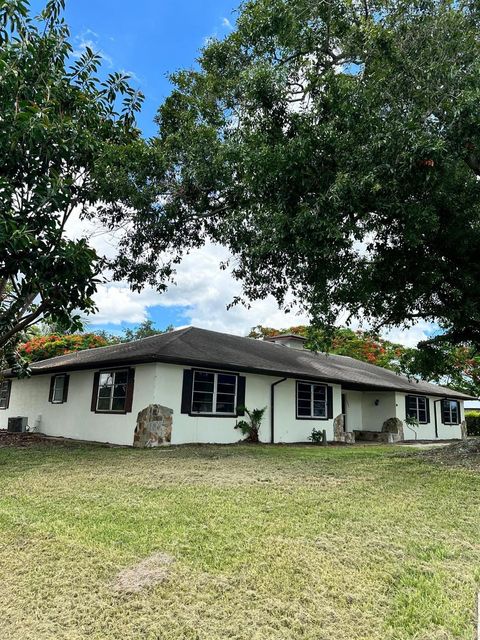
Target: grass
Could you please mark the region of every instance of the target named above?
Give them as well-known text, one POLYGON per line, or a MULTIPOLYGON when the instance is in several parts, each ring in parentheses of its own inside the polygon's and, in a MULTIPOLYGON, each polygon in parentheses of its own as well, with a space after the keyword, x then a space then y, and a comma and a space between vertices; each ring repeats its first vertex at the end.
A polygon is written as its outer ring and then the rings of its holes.
POLYGON ((474 638, 475 597, 480 584, 480 477, 471 471, 438 466, 413 456, 397 455, 398 449, 378 446, 339 448, 242 446, 222 447, 187 447, 145 451, 84 446, 38 446, 0 449, 0 639, 34 640, 218 640, 222 639, 255 640, 438 640, 474 638), (174 557, 167 581, 134 594, 120 594, 111 587, 119 571, 158 552, 174 557))

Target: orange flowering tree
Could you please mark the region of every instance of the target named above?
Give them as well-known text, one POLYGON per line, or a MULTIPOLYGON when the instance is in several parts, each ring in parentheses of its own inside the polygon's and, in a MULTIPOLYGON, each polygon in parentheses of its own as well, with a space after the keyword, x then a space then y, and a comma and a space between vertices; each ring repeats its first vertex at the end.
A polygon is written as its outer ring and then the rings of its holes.
POLYGON ((33 362, 77 351, 99 347, 106 346, 110 343, 105 337, 89 333, 84 334, 77 334, 61 335, 55 334, 35 337, 20 345, 18 349, 20 355, 28 361, 33 362))

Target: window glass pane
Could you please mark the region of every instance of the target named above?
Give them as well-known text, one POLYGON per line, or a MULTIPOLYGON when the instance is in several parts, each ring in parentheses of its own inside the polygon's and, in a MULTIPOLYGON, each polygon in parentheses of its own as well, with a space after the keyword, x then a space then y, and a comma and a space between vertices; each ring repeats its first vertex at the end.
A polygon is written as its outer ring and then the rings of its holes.
POLYGON ((54 392, 52 398, 53 402, 63 402, 63 398, 64 384, 65 380, 64 376, 56 376, 54 380, 54 392))
POLYGON ((103 411, 107 411, 110 410, 110 398, 99 398, 97 404, 97 410, 103 411))
POLYGON ((220 413, 235 413, 235 397, 230 394, 217 394, 216 411, 220 413))
POLYGON ((125 397, 126 395, 127 389, 127 385, 125 384, 115 384, 114 389, 114 397, 125 397))
POLYGON ((111 391, 112 387, 110 386, 99 387, 99 397, 101 397, 105 398, 105 397, 109 398, 111 394, 111 391))
POLYGON ((324 401, 314 401, 314 416, 322 417, 326 417, 326 405, 324 401))
POLYGON ((297 415, 300 416, 306 417, 310 417, 311 409, 310 405, 307 406, 309 407, 305 407, 299 406, 297 409, 297 415))
POLYGON ((319 386, 315 385, 313 388, 314 400, 319 401, 325 401, 326 397, 326 388, 323 386, 319 386))
POLYGON ((408 416, 415 417, 417 417, 417 398, 413 396, 407 396, 407 412, 408 416))
POLYGON ((421 409, 420 411, 419 409, 418 418, 419 422, 427 422, 427 418, 426 411, 421 409))
POLYGON ((125 406, 125 397, 114 397, 112 401, 112 410, 115 411, 119 411, 124 410, 125 406))
POLYGON ((194 392, 193 396, 192 409, 193 412, 213 413, 213 394, 201 392, 194 392))
POLYGON ((128 380, 128 372, 126 371, 116 371, 115 374, 115 384, 126 384, 128 380))
POLYGON ((236 384, 220 382, 220 380, 219 379, 217 386, 217 392, 219 393, 223 393, 235 395, 236 389, 236 384))
POLYGON ((99 379, 99 386, 111 385, 113 384, 113 380, 111 374, 112 373, 104 372, 106 373, 101 373, 99 379))

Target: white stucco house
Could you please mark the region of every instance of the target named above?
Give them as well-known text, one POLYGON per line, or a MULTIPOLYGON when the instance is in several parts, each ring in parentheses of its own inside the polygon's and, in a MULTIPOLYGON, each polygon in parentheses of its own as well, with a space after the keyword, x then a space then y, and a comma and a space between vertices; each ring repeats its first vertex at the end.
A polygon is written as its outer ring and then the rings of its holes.
POLYGON ((461 438, 464 432, 464 401, 470 396, 426 382, 410 380, 385 369, 343 356, 314 353, 303 348, 303 339, 295 336, 282 336, 262 341, 190 327, 137 341, 77 352, 34 363, 30 379, 16 379, 7 371, 0 388, 0 428, 7 429, 10 417, 26 417, 29 427, 47 435, 124 445, 147 446, 172 443, 234 443, 242 437, 234 427, 245 406, 250 409, 267 407, 260 433, 262 442, 290 443, 307 441, 313 429, 325 430, 328 442, 376 439, 380 441, 454 439, 461 438), (417 419, 418 426, 408 426, 405 422, 406 414, 417 419))

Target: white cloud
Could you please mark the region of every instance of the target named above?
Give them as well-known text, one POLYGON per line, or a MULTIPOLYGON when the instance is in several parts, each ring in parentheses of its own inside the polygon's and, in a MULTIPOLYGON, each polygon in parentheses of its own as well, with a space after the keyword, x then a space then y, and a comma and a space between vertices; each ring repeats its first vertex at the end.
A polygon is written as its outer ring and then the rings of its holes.
POLYGON ((222 20, 222 26, 230 30, 233 30, 234 27, 233 26, 229 19, 227 17, 223 17, 222 20))
MULTIPOLYGON (((177 268, 176 282, 163 295, 148 286, 141 293, 131 292, 126 283, 107 283, 100 286, 95 297, 99 312, 87 318, 88 324, 110 324, 119 325, 123 322, 139 323, 149 317, 149 307, 182 307, 185 319, 182 323, 244 336, 251 327, 260 324, 279 328, 308 323, 308 316, 303 313, 286 313, 279 309, 273 297, 252 302, 250 308, 239 305, 227 310, 227 306, 241 291, 241 285, 228 272, 219 268, 220 263, 229 257, 228 250, 217 245, 209 244, 202 248, 191 252, 177 268)), ((69 221, 68 232, 71 237, 87 237, 99 254, 114 257, 117 248, 115 234, 110 234, 86 221, 80 221, 77 214, 69 221)), ((383 336, 391 340, 411 347, 430 336, 436 325, 422 321, 409 330, 395 328, 384 331, 383 336)), ((352 322, 352 328, 359 328, 360 322, 352 322)), ((339 318, 339 324, 345 323, 346 313, 344 318, 339 318)))
POLYGON ((87 47, 91 49, 100 56, 106 63, 109 68, 113 67, 113 58, 102 49, 99 44, 99 34, 89 29, 86 29, 73 38, 74 48, 72 55, 75 58, 79 58, 85 51, 87 47))

